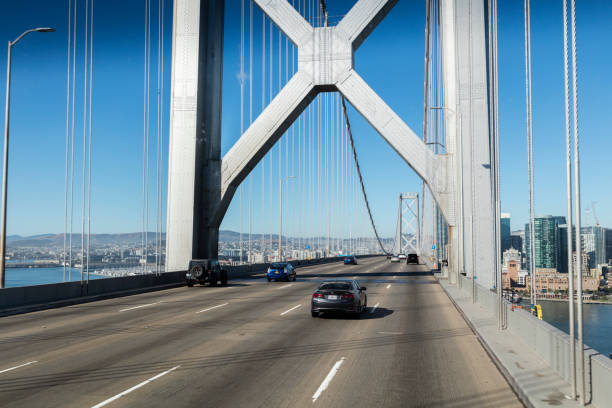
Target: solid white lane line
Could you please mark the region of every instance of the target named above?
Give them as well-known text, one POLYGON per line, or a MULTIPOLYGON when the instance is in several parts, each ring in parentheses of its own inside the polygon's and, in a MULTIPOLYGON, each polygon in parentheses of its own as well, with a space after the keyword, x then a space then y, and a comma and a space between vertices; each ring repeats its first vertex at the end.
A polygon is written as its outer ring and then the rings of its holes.
POLYGON ((358 276, 353 276, 352 279, 356 279, 357 277, 358 276))
POLYGON ((175 370, 180 367, 180 365, 174 367, 151 378, 141 383, 122 392, 92 407, 93 408, 99 408, 104 406, 116 400, 149 383, 175 370))
POLYGON ((396 279, 398 277, 395 275, 394 274, 393 279, 396 279))
POLYGON ((321 384, 312 397, 313 404, 319 397, 323 391, 325 391, 334 377, 345 359, 343 356, 339 361, 336 362, 326 377, 321 384))
POLYGON ((38 362, 36 361, 33 361, 26 363, 0 371, 0 374, 14 370, 22 367, 27 366, 38 362))
POLYGON ((374 312, 379 305, 379 303, 376 303, 372 308, 370 311, 370 313, 374 313, 374 312))
POLYGON ((223 303, 225 304, 222 304, 211 307, 201 310, 195 313, 198 314, 204 312, 221 307, 228 305, 228 303, 223 303))
POLYGON ((301 306, 301 304, 300 304, 298 305, 297 305, 285 311, 280 314, 282 316, 301 306))
POLYGON ((386 288, 389 289, 391 286, 391 284, 388 284, 386 288))
POLYGON ((281 289, 286 288, 294 285, 292 284, 286 284, 288 285, 284 285, 277 288, 277 289, 281 289))
POLYGON ((145 307, 154 305, 159 303, 160 302, 156 302, 154 303, 146 304, 132 307, 119 310, 119 312, 122 312, 136 309, 145 307))

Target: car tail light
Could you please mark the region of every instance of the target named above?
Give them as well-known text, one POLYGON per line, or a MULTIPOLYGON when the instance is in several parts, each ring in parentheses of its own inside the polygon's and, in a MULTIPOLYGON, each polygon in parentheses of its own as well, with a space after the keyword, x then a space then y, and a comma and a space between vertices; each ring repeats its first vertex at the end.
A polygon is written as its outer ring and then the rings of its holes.
POLYGON ((343 294, 342 296, 341 294, 341 299, 354 299, 354 298, 353 294, 343 294))
POLYGON ((315 298, 322 298, 324 297, 323 294, 319 293, 313 293, 312 297, 315 298))

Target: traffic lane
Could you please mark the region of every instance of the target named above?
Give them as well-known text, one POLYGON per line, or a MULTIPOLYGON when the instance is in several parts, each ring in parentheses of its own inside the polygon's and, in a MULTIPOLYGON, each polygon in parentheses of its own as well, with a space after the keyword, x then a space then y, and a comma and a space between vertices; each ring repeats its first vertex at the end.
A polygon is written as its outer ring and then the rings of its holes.
MULTIPOLYGON (((135 305, 164 301, 169 299, 177 301, 177 296, 188 299, 195 294, 186 287, 179 287, 109 299, 69 306, 9 316, 0 318, 0 333, 15 333, 21 330, 25 330, 29 327, 36 329, 44 325, 48 327, 59 322, 70 323, 76 309, 79 314, 87 314, 89 319, 106 314, 106 308, 112 308, 118 305, 128 307, 135 305)), ((322 274, 341 266, 342 261, 332 263, 298 268, 298 276, 300 271, 306 271, 319 270, 322 274)), ((252 285, 258 283, 259 278, 248 278, 230 279, 229 287, 245 285, 252 285)), ((368 258, 363 261, 365 265, 376 262, 376 258, 368 258)))
MULTIPOLYGON (((133 395, 125 399, 119 406, 166 406, 171 403, 180 406, 200 406, 204 394, 207 406, 301 406, 312 403, 313 396, 328 373, 321 368, 331 366, 342 358, 342 354, 351 348, 374 347, 379 339, 358 339, 365 331, 376 332, 375 328, 367 328, 376 324, 374 319, 355 320, 343 317, 314 319, 309 315, 310 294, 306 294, 302 308, 293 313, 267 321, 258 320, 241 329, 247 332, 251 329, 251 336, 236 342, 229 336, 223 346, 233 352, 215 356, 208 356, 198 361, 174 360, 170 364, 181 363, 181 368, 165 379, 161 390, 153 389, 144 396, 133 395), (206 380, 194 384, 194 378, 201 378, 206 380)), ((198 355, 210 353, 207 347, 201 350, 193 350, 198 355)))
MULTIPOLYGON (((0 356, 22 355, 24 359, 30 355, 39 356, 40 352, 38 345, 32 343, 55 341, 64 347, 74 342, 79 342, 88 337, 130 331, 135 327, 146 326, 146 318, 163 319, 181 312, 181 309, 196 306, 202 302, 221 300, 229 290, 241 288, 245 285, 252 286, 263 285, 264 281, 252 280, 246 281, 231 281, 227 288, 213 288, 197 286, 193 288, 183 287, 120 298, 110 299, 84 304, 8 317, 0 320, 0 356), (119 317, 118 312, 124 314, 119 317)), ((331 272, 342 266, 341 262, 320 266, 321 274, 331 272)), ((256 296, 258 291, 247 291, 250 296, 256 296)), ((9 363, 0 357, 0 364, 9 363)))
MULTIPOLYGON (((434 279, 429 277, 430 284, 420 283, 422 278, 413 280, 419 283, 392 285, 385 300, 393 314, 379 321, 377 332, 386 343, 381 340, 375 354, 370 350, 358 349, 347 352, 343 369, 348 375, 338 375, 326 394, 322 396, 319 402, 330 407, 352 405, 363 406, 398 407, 416 406, 423 407, 523 407, 463 319, 434 279)), ((408 266, 408 271, 416 267, 408 266)))
MULTIPOLYGON (((133 330, 104 336, 98 335, 86 342, 52 351, 53 356, 47 356, 47 366, 39 366, 39 375, 13 379, 12 383, 4 381, 5 386, 2 395, 8 398, 4 401, 21 401, 20 395, 14 395, 9 391, 21 391, 35 389, 53 389, 53 396, 65 394, 73 394, 71 387, 78 379, 80 392, 84 390, 83 382, 88 382, 88 376, 95 383, 106 380, 112 383, 113 376, 130 377, 136 373, 132 370, 113 370, 112 366, 120 366, 133 359, 132 355, 138 355, 141 349, 156 350, 151 356, 138 357, 138 365, 146 369, 142 375, 152 374, 159 367, 155 364, 149 364, 150 361, 159 361, 159 355, 175 356, 176 350, 189 349, 202 343, 202 338, 217 338, 231 331, 233 327, 239 327, 252 320, 256 320, 261 310, 268 308, 274 312, 281 307, 274 304, 275 299, 279 302, 285 302, 290 293, 276 294, 274 296, 249 296, 242 300, 242 306, 237 310, 226 308, 218 313, 211 314, 211 319, 203 322, 184 321, 177 324, 174 314, 164 321, 133 330), (252 305, 253 301, 264 302, 263 306, 252 305), (160 348, 172 347, 166 352, 160 352, 160 348), (57 392, 63 386, 67 386, 67 391, 57 392), (62 367, 60 373, 54 367, 62 367), (236 315, 245 317, 236 319, 236 315)), ((305 299, 312 292, 311 283, 293 286, 294 291, 301 291, 300 296, 305 299)), ((36 401, 48 401, 48 397, 42 398, 38 395, 27 399, 26 406, 34 405, 36 401)), ((278 290, 278 285, 260 285, 262 289, 269 292, 278 290)), ((155 314, 143 314, 144 318, 160 320, 159 311, 155 314)), ((160 368, 167 368, 162 360, 160 368)))

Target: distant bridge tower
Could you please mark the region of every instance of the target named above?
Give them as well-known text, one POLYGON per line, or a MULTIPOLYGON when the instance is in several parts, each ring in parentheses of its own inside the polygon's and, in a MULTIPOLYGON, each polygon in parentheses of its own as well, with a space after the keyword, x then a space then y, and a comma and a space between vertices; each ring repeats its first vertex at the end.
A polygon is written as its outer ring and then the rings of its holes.
POLYGON ((394 245, 392 252, 394 254, 404 253, 403 254, 413 253, 420 254, 419 207, 419 197, 418 193, 399 193, 398 217, 394 245))

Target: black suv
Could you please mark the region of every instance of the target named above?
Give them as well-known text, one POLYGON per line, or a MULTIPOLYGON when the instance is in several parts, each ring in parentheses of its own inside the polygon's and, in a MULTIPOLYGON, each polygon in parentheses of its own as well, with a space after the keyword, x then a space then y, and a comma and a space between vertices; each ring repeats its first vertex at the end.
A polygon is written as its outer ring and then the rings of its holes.
POLYGON ((187 286, 191 287, 196 283, 203 284, 207 282, 212 286, 216 286, 219 282, 222 286, 226 286, 228 281, 228 271, 221 268, 217 259, 196 259, 190 261, 189 269, 186 275, 187 286))
POLYGON ((409 254, 408 254, 406 262, 408 264, 417 264, 418 266, 419 262, 418 255, 413 253, 409 254))

